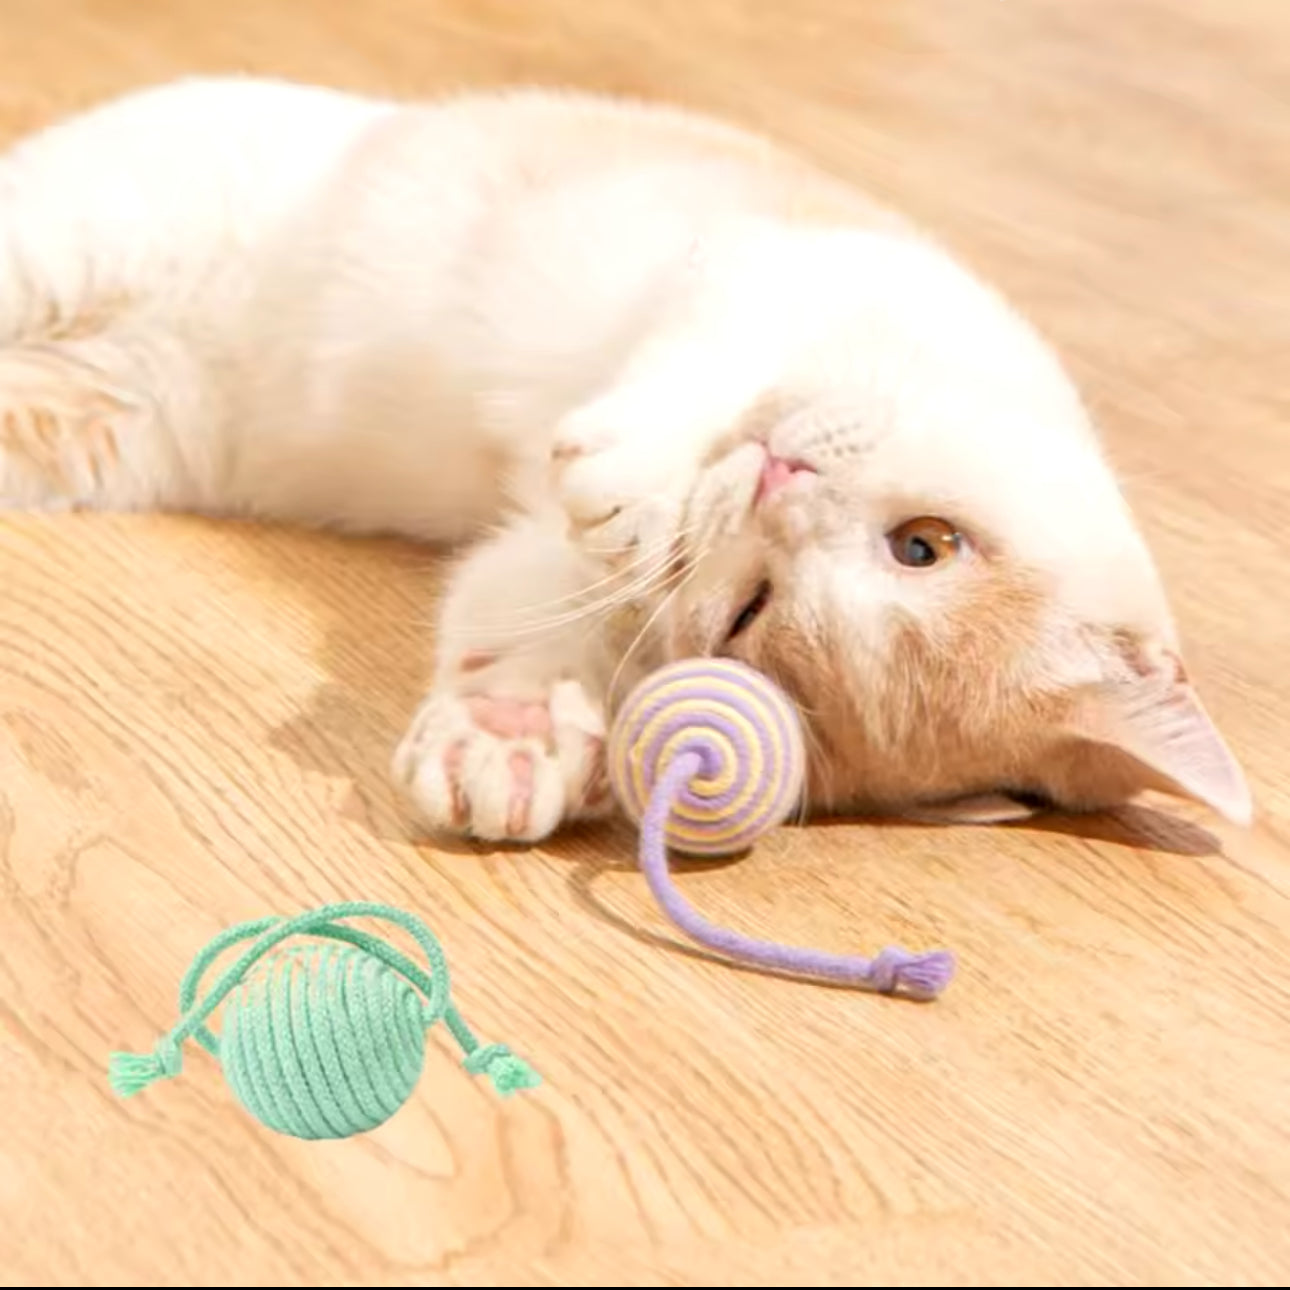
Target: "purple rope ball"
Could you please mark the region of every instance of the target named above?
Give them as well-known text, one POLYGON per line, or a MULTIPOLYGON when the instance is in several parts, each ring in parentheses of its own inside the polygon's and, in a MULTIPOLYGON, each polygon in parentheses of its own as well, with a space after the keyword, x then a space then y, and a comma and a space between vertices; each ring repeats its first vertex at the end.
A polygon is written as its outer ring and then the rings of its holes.
POLYGON ((734 855, 785 820, 802 798, 805 779, 805 750, 801 722, 786 695, 766 676, 735 660, 698 658, 673 663, 644 679, 628 697, 610 733, 607 756, 610 779, 619 801, 640 827, 640 865, 652 892, 669 919, 696 942, 724 956, 762 969, 920 999, 934 999, 950 981, 956 964, 947 951, 914 952, 888 945, 873 958, 829 952, 758 939, 712 923, 690 905, 674 881, 668 865, 668 848, 696 856, 734 855))
POLYGON ((759 837, 783 822, 801 802, 805 777, 805 747, 800 720, 790 700, 768 677, 738 661, 716 658, 693 658, 669 664, 643 680, 626 699, 610 734, 607 759, 611 783, 619 800, 637 824, 642 820, 657 783, 679 756, 697 754, 699 769, 680 788, 665 825, 666 842, 673 850, 694 856, 732 855, 746 849, 759 837))

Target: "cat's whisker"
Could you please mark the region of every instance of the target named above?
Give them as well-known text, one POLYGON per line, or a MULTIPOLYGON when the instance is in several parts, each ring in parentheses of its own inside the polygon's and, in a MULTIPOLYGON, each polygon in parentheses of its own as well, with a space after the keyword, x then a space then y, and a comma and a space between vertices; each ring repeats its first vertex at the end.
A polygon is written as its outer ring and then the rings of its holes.
MULTIPOLYGON (((677 570, 674 554, 678 545, 694 535, 694 525, 687 525, 651 548, 659 554, 649 570, 604 596, 565 614, 523 625, 523 634, 574 625, 587 619, 606 615, 627 602, 647 595, 665 585, 677 570)), ((686 555, 681 571, 693 568, 707 554, 705 548, 686 555)), ((612 577, 595 585, 613 582, 612 577)))
MULTIPOLYGON (((797 808, 792 817, 795 825, 801 827, 809 823, 811 796, 811 769, 813 765, 823 765, 825 758, 824 746, 812 721, 804 719, 801 724, 807 754, 804 760, 803 768, 802 789, 797 808)), ((809 715, 810 709, 799 709, 809 715)))
POLYGON ((667 609, 681 591, 697 574, 703 552, 690 565, 678 575, 675 584, 666 593, 638 631, 616 667, 606 691, 606 705, 612 712, 618 685, 635 652, 644 640, 656 621, 667 609))
POLYGON ((814 761, 823 764, 825 759, 825 750, 812 719, 820 716, 819 710, 804 703, 795 695, 771 662, 757 663, 766 673, 786 694, 800 718, 799 725, 802 732, 806 755, 803 764, 803 779, 801 795, 797 807, 790 817, 797 826, 803 826, 809 818, 810 787, 810 769, 814 761), (813 760, 811 753, 817 754, 813 760))
POLYGON ((652 562, 657 565, 670 549, 674 540, 669 537, 658 541, 650 547, 643 550, 631 561, 589 584, 554 598, 520 606, 514 615, 504 618, 476 620, 481 629, 497 628, 505 629, 534 611, 553 609, 565 604, 579 601, 589 594, 639 571, 640 567, 652 562))
MULTIPOLYGON (((510 655, 544 651, 548 646, 547 637, 551 629, 546 623, 511 631, 503 650, 510 655)), ((660 575, 654 586, 646 586, 639 592, 640 598, 665 589, 670 581, 678 580, 670 593, 675 593, 695 572, 694 566, 688 564, 683 570, 671 569, 660 575)), ((618 605, 603 599, 582 609, 581 616, 589 617, 611 613, 618 605)), ((666 604, 658 606, 651 618, 651 623, 664 608, 666 604)), ((707 552, 699 552, 692 558, 697 562, 707 552)), ((580 615, 569 615, 571 623, 580 615)))
MULTIPOLYGON (((508 639, 566 628, 607 613, 631 600, 647 594, 668 577, 671 564, 670 554, 662 553, 645 572, 637 574, 621 586, 612 588, 605 594, 565 612, 526 620, 518 617, 508 622, 485 623, 480 625, 483 631, 503 632, 508 639)), ((618 579, 610 578, 594 584, 592 588, 613 583, 618 579)), ((578 594, 586 595, 588 588, 578 594)))
MULTIPOLYGON (((607 612, 635 596, 649 594, 651 580, 665 581, 665 571, 670 571, 676 549, 694 536, 697 526, 692 521, 637 552, 630 561, 588 585, 550 600, 522 606, 513 614, 501 619, 475 620, 481 632, 500 631, 515 635, 567 627, 601 611, 607 612), (565 614, 532 617, 537 610, 544 611, 581 600, 590 593, 630 577, 630 582, 614 589, 611 594, 581 605, 565 614), (648 572, 640 573, 641 566, 650 566, 648 572)), ((699 557, 691 555, 686 560, 687 565, 699 557)))
POLYGON ((664 557, 651 569, 625 585, 573 610, 547 618, 520 625, 511 631, 515 635, 527 635, 571 627, 587 620, 605 616, 624 604, 648 594, 664 582, 669 575, 669 561, 664 557))

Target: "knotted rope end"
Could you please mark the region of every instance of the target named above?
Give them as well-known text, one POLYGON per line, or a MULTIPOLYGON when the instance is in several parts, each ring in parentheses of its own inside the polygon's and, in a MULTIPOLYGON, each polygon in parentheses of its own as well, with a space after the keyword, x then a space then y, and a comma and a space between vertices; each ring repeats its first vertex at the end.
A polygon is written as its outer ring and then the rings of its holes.
POLYGON ((490 1044, 478 1048, 467 1056, 463 1063, 466 1070, 473 1075, 483 1073, 487 1075, 494 1089, 499 1095, 506 1097, 523 1090, 539 1087, 542 1082, 540 1075, 525 1061, 511 1052, 505 1044, 490 1044))
POLYGON ((902 994, 912 999, 931 1000, 939 996, 952 980, 956 969, 956 958, 950 951, 938 950, 915 954, 897 947, 889 947, 881 952, 874 961, 871 973, 871 982, 874 989, 885 994, 902 994))
POLYGON ((117 1052, 110 1055, 108 1067, 109 1085, 117 1095, 123 1098, 134 1096, 160 1080, 171 1078, 179 1074, 182 1068, 182 1051, 170 1036, 164 1036, 156 1045, 152 1053, 144 1054, 117 1052))

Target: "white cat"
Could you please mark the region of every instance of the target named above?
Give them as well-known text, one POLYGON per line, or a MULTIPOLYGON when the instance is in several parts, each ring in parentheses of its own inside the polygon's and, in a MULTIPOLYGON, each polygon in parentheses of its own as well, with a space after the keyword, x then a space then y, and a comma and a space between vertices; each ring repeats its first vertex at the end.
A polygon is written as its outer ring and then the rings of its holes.
POLYGON ((1149 787, 1191 796, 1244 823, 1252 812, 1245 780, 1188 683, 1155 569, 1060 364, 1013 310, 940 251, 843 185, 743 132, 677 111, 534 90, 408 106, 271 81, 193 80, 128 96, 27 139, 0 164, 0 495, 9 506, 185 509, 255 515, 441 540, 471 539, 445 598, 433 686, 394 759, 395 774, 426 824, 494 839, 540 839, 567 819, 608 809, 602 747, 607 710, 647 668, 688 653, 737 655, 776 677, 797 699, 810 726, 810 805, 968 819, 1012 818, 1049 802, 1072 810, 1116 805, 1149 787))

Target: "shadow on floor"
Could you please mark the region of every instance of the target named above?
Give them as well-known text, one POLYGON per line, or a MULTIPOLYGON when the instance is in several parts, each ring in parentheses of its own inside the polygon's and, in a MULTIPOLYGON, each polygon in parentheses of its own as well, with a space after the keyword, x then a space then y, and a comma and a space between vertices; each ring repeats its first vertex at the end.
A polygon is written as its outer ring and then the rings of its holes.
MULTIPOLYGON (((316 636, 315 660, 321 676, 304 709, 272 732, 272 743, 305 771, 347 784, 343 813, 382 840, 433 846, 436 851, 465 858, 526 850, 420 834, 388 776, 390 756, 425 687, 430 674, 434 608, 442 582, 444 556, 431 549, 392 539, 357 539, 271 526, 256 526, 255 540, 236 544, 245 572, 263 581, 265 594, 283 605, 283 612, 307 614, 316 636)), ((1189 857, 1218 854, 1219 840, 1200 826, 1145 804, 1110 814, 1082 816, 1045 815, 994 827, 1082 838, 1131 849, 1189 857)), ((543 845, 543 853, 571 865, 570 886, 578 903, 592 914, 641 939, 706 958, 705 951, 629 926, 595 896, 595 882, 605 873, 635 869, 635 832, 624 820, 606 824, 575 826, 543 845)), ((813 829, 879 822, 867 820, 821 819, 810 822, 813 829)), ((936 830, 939 826, 884 820, 881 827, 936 830)))

